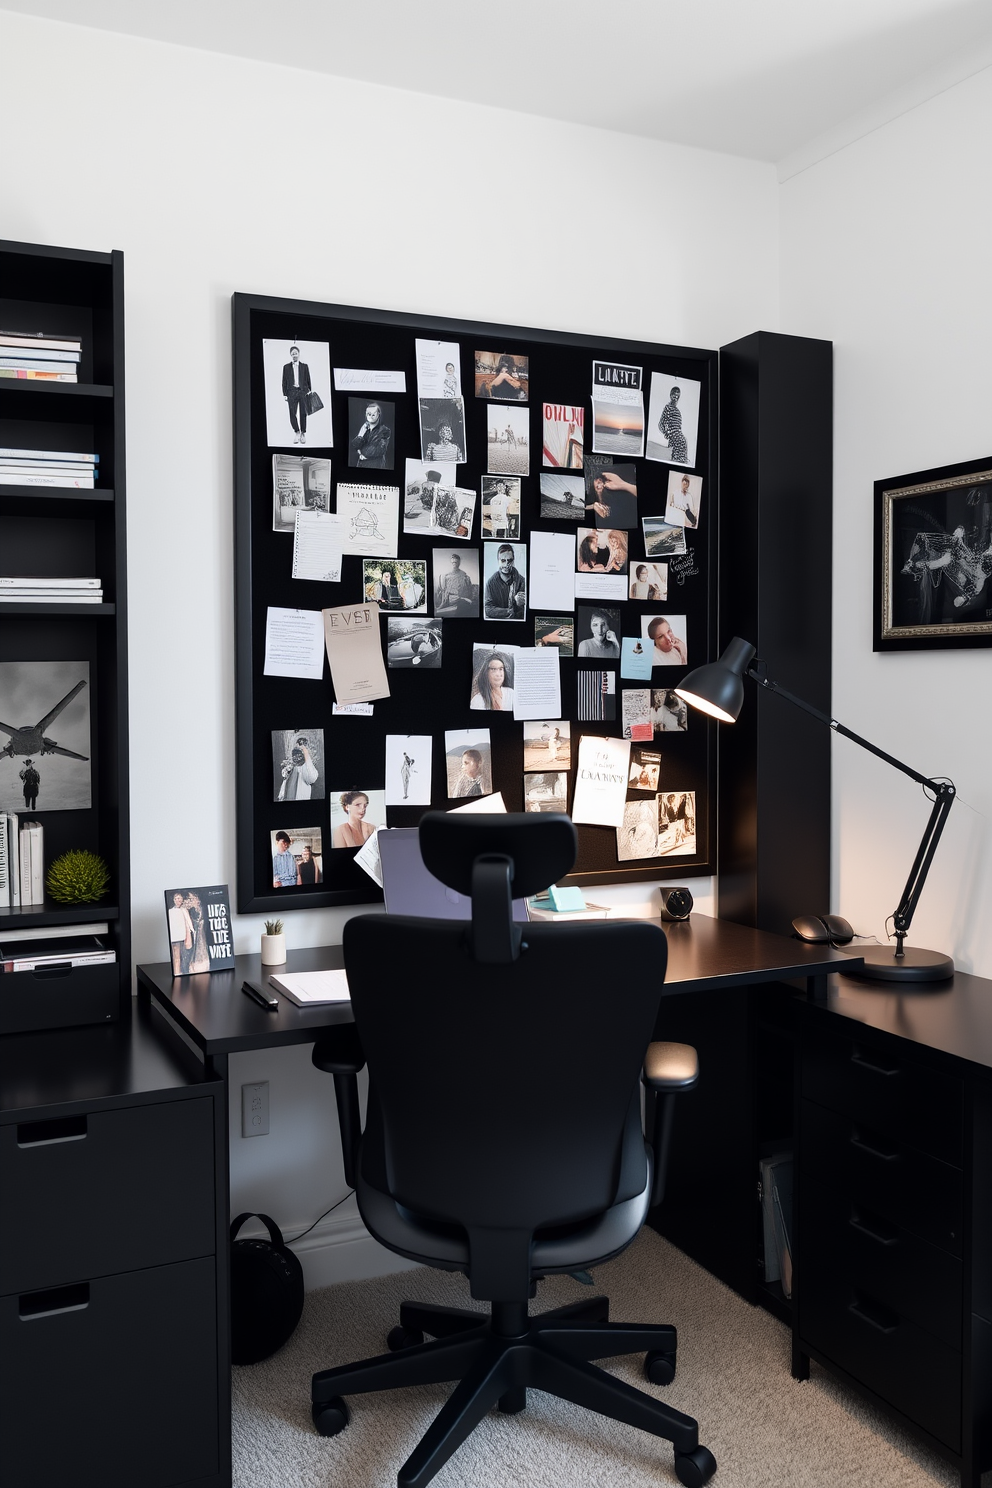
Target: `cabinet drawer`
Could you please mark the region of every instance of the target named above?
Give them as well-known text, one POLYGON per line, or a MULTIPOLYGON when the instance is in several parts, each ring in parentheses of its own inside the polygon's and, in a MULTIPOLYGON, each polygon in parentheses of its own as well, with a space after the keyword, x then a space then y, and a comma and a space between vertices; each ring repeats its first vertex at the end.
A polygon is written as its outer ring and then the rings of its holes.
POLYGON ((875 1130, 949 1163, 961 1164, 963 1151, 963 1089, 961 1081, 938 1071, 933 1071, 847 1039, 819 1039, 804 1046, 802 1061, 802 1094, 806 1098, 863 1122, 875 1130))
POLYGON ((0 1274, 6 1294, 207 1255, 215 1250, 215 1203, 212 1099, 196 1099, 91 1113, 80 1117, 0 1127, 0 1188, 6 1220, 0 1228, 0 1274))
POLYGON ((838 1276, 825 1275, 815 1287, 802 1283, 800 1340, 866 1386, 954 1451, 960 1449, 962 1354, 867 1293, 854 1288, 838 1276))
POLYGON ((6 1484, 35 1488, 161 1488, 217 1474, 219 1450, 216 1281, 213 1258, 85 1282, 47 1292, 0 1297, 0 1424, 6 1484))
POLYGON ((37 972, 26 971, 0 974, 0 1034, 32 1031, 114 1021, 119 1015, 121 967, 115 963, 105 965, 73 967, 58 971, 50 969, 37 972))
POLYGON ((854 1291, 866 1293, 907 1320, 932 1333, 956 1351, 962 1348, 962 1261, 880 1216, 876 1211, 845 1200, 836 1190, 804 1181, 800 1195, 800 1220, 803 1296, 808 1288, 814 1294, 826 1277, 840 1278, 854 1291))
POLYGON ((962 1227, 962 1175, 960 1170, 876 1131, 861 1122, 805 1100, 801 1103, 801 1181, 832 1187, 844 1203, 851 1203, 957 1255, 961 1253, 962 1227))

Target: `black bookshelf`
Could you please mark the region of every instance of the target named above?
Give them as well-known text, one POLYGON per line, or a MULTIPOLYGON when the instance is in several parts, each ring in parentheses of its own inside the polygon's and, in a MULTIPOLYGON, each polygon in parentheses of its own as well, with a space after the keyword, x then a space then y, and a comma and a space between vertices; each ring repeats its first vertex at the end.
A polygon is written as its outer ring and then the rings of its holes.
POLYGON ((90 668, 91 805, 87 810, 32 811, 44 828, 45 867, 70 847, 97 851, 109 864, 112 882, 103 903, 64 907, 46 898, 43 903, 0 909, 0 937, 11 940, 33 928, 107 921, 118 963, 111 966, 75 968, 55 978, 23 973, 0 975, 0 1034, 129 1017, 131 985, 127 707, 123 255, 0 241, 0 324, 8 331, 78 335, 83 340, 77 385, 0 380, 0 447, 93 450, 100 456, 97 490, 0 486, 0 571, 54 576, 92 573, 101 579, 104 603, 0 602, 0 661, 86 660, 90 668))

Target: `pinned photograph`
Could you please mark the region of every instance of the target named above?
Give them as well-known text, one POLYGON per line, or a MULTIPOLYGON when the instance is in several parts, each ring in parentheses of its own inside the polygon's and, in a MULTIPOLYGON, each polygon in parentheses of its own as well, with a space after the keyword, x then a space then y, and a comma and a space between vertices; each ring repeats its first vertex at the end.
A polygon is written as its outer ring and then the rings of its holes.
POLYGON ((699 381, 653 371, 651 382, 646 459, 688 467, 695 466, 701 385, 699 381))
POLYGON ((454 464, 433 466, 428 462, 406 459, 403 528, 405 534, 421 534, 432 537, 443 536, 468 540, 471 534, 476 498, 474 490, 457 487, 454 464))
POLYGON ((387 637, 386 658, 388 668, 418 668, 423 671, 440 669, 442 662, 442 620, 410 619, 390 616, 387 620, 387 637))
POLYGON ((373 834, 377 828, 386 825, 386 809, 385 790, 356 790, 332 791, 330 808, 331 850, 361 847, 373 834))
POLYGON ((652 644, 652 667, 675 666, 683 667, 687 665, 686 615, 655 615, 641 615, 641 636, 652 644))
POLYGON ((577 679, 577 718, 581 721, 614 721, 616 716, 616 675, 613 671, 601 670, 579 671, 577 679))
MULTIPOLYGON (((578 573, 594 573, 626 575, 628 559, 628 534, 623 530, 579 528, 576 539, 576 567, 578 573)), ((626 578, 621 583, 621 598, 626 596, 626 578)))
POLYGON ((431 798, 432 750, 433 744, 431 735, 387 735, 385 742, 385 799, 387 805, 430 805, 431 798))
POLYGON ((671 689, 652 689, 651 694, 651 718, 654 733, 687 731, 688 715, 688 705, 671 689))
POLYGON ((230 900, 228 884, 165 890, 165 901, 173 976, 200 974, 234 967, 234 949, 231 930, 230 900))
POLYGON ((680 524, 673 524, 660 517, 646 517, 641 520, 646 556, 652 559, 663 558, 686 553, 685 527, 680 524))
POLYGON ((331 417, 331 380, 329 346, 327 342, 295 341, 284 339, 262 339, 267 442, 270 448, 309 444, 317 448, 330 448, 333 444, 331 417))
POLYGON ((658 800, 659 855, 693 855, 696 851, 696 816, 694 791, 678 791, 659 794, 658 800))
POLYGON ((584 445, 584 407, 546 403, 543 406, 543 444, 542 463, 548 468, 565 470, 579 470, 583 469, 584 445))
POLYGON ((545 520, 563 520, 584 521, 586 501, 585 483, 581 475, 542 473, 540 477, 540 517, 545 520))
POLYGON ((376 603, 381 610, 420 613, 427 613, 427 566, 425 560, 394 559, 374 560, 365 559, 363 563, 363 603, 376 603))
POLYGON ((421 399, 435 399, 460 400, 462 396, 460 373, 460 350, 458 343, 437 341, 417 338, 415 343, 417 371, 418 394, 421 399))
POLYGON ((568 777, 565 771, 528 774, 524 775, 523 784, 524 808, 525 812, 546 812, 565 813, 567 809, 567 793, 568 777))
POLYGON ((348 401, 349 419, 349 444, 348 463, 350 467, 369 469, 394 469, 395 403, 391 401, 350 397, 348 401))
POLYGON ((529 410, 524 407, 498 407, 490 406, 487 410, 487 471, 491 474, 511 474, 526 476, 529 472, 529 410))
POLYGON ((459 398, 427 398, 421 397, 419 403, 422 457, 426 461, 433 463, 439 462, 460 463, 466 461, 465 421, 463 400, 459 398))
POLYGON ((644 436, 643 375, 642 368, 618 363, 594 360, 592 396, 593 420, 593 451, 631 458, 643 455, 644 436))
POLYGON ((351 555, 375 557, 396 553, 398 535, 400 491, 398 487, 367 484, 351 484, 338 481, 336 492, 337 513, 341 519, 342 553, 351 555))
POLYGON ((572 616, 557 616, 537 615, 535 619, 535 646, 552 646, 557 648, 560 658, 571 658, 574 654, 574 620, 572 616))
POLYGON ((577 609, 576 636, 578 640, 577 656, 582 659, 618 660, 621 654, 620 637, 621 633, 620 610, 613 608, 580 604, 577 609))
POLYGON ((568 769, 571 765, 570 724, 568 720, 541 721, 527 721, 523 725, 524 757, 524 772, 541 771, 552 769, 568 769))
POLYGON ((277 802, 324 799, 325 794, 323 729, 272 730, 273 782, 273 800, 277 802))
POLYGON ((702 477, 671 471, 668 477, 667 504, 665 514, 666 522, 692 530, 697 530, 699 525, 702 487, 702 477))
POLYGON ((623 823, 617 830, 617 857, 621 862, 660 857, 658 797, 654 796, 646 800, 629 801, 624 805, 623 823))
POLYGON ((435 615, 446 618, 478 618, 480 589, 479 570, 479 550, 475 548, 436 548, 432 551, 434 608, 435 615))
POLYGON ((471 710, 501 711, 512 714, 514 703, 513 680, 516 646, 493 647, 480 644, 473 644, 473 672, 469 705, 471 710))
POLYGON ((631 749, 628 789, 657 792, 662 758, 660 753, 646 749, 639 745, 633 745, 631 749))
POLYGON ((486 475, 482 477, 482 536, 490 538, 519 538, 521 529, 521 482, 519 477, 511 477, 486 475))
POLYGON ((650 689, 623 689, 621 699, 621 717, 623 737, 635 741, 651 741, 653 737, 653 727, 651 719, 650 696, 650 689))
POLYGON ((621 678, 651 682, 653 645, 644 638, 624 636, 621 640, 621 678))
POLYGON ((273 887, 277 889, 312 886, 322 882, 322 836, 320 826, 275 829, 270 834, 270 843, 273 887))
POLYGON ((596 525, 602 528, 635 529, 638 524, 636 469, 632 464, 623 463, 586 469, 586 508, 593 513, 596 525))
POLYGON ((633 600, 658 602, 668 600, 668 563, 637 563, 630 566, 629 598, 633 600))
POLYGON ((484 556, 484 594, 483 615, 485 620, 524 620, 526 608, 527 547, 522 543, 485 542, 483 546, 484 556))
POLYGON ((447 793, 449 799, 475 799, 491 794, 493 789, 492 776, 490 730, 480 729, 444 731, 447 793))
POLYGON ((475 353, 475 396, 499 401, 524 403, 528 401, 529 377, 529 357, 521 355, 495 351, 477 351, 475 353))
POLYGON ((32 813, 51 810, 87 810, 91 805, 89 662, 85 661, 0 661, 0 733, 0 811, 32 813))
POLYGON ((273 503, 273 531, 294 534, 296 513, 304 510, 328 513, 330 504, 331 476, 330 459, 302 457, 276 453, 272 457, 273 503))

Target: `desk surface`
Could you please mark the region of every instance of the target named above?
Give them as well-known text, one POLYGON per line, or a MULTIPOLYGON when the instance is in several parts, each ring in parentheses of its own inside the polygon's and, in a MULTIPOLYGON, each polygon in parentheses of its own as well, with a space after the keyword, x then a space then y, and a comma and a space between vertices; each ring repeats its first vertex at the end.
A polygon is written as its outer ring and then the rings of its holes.
MULTIPOLYGON (((285 968, 262 968, 259 955, 237 956, 234 969, 176 978, 169 962, 138 967, 138 985, 207 1057, 276 1045, 312 1042, 323 1028, 352 1019, 349 1005, 329 1004, 303 1009, 280 996, 278 1012, 266 1012, 240 991, 245 980, 264 986, 270 970, 297 972, 342 967, 343 957, 340 945, 290 951, 285 968)), ((695 914, 688 921, 665 924, 670 949, 664 994, 738 988, 770 981, 827 974, 850 961, 840 952, 695 914)))

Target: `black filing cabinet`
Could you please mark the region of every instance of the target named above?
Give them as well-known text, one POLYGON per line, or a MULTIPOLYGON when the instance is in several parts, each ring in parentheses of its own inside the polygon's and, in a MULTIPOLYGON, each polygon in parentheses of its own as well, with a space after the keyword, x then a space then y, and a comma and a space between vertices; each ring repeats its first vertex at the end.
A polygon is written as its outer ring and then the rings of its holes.
POLYGON ((15 1036, 0 1041, 0 1451, 5 1482, 19 1488, 216 1488, 230 1481, 229 1388, 226 1245, 217 1183, 226 1179, 226 1114, 223 1089, 191 1055, 165 1047, 143 1015, 122 1026, 15 1036))

